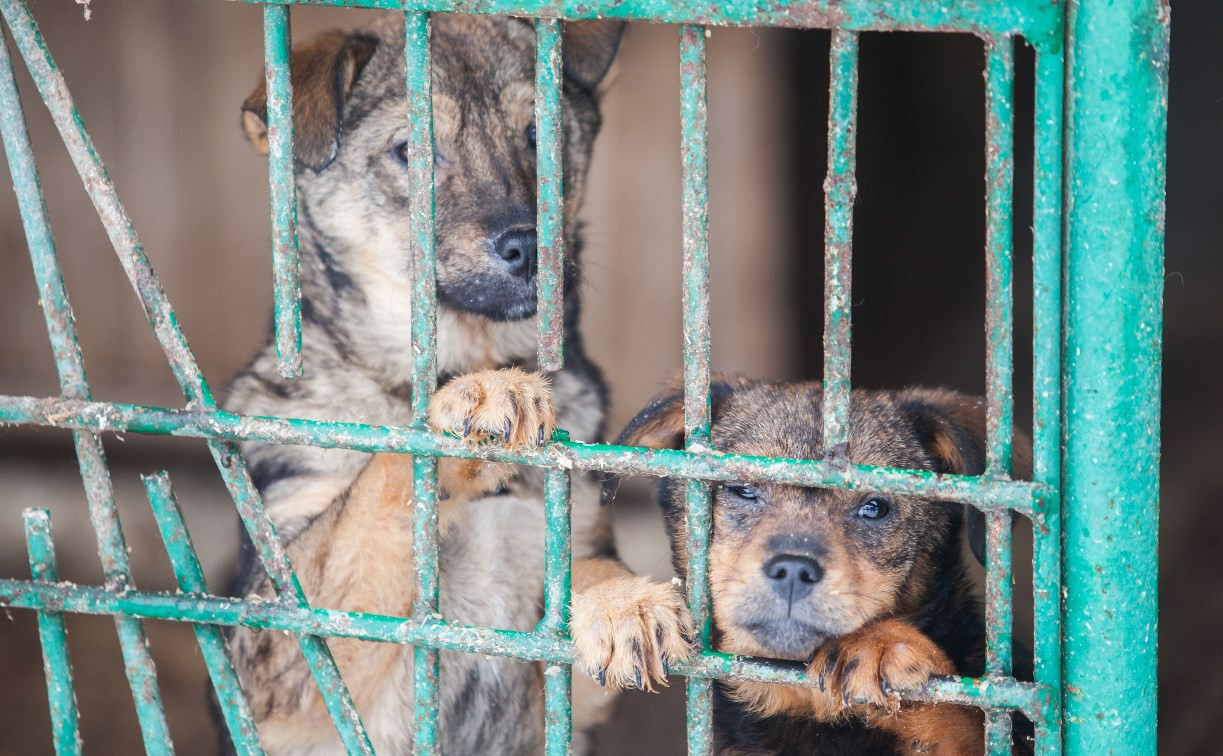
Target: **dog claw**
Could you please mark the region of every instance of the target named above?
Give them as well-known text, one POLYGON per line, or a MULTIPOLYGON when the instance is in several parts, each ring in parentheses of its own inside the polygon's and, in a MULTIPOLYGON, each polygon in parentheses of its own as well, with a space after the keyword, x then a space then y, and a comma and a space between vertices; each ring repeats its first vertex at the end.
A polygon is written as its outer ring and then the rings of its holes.
POLYGON ((842 696, 843 706, 848 706, 850 701, 850 695, 848 690, 844 690, 842 696))
POLYGON ((880 686, 882 694, 885 699, 889 697, 890 693, 890 687, 886 678, 881 678, 880 682, 880 686))
POLYGON ((465 438, 469 438, 471 435, 472 423, 472 419, 469 415, 464 422, 463 434, 465 438))
POLYGON ((825 690, 825 686, 824 682, 825 678, 823 671, 817 675, 817 686, 819 691, 824 692, 825 690))
POLYGON ((670 674, 668 654, 663 654, 661 658, 662 669, 664 677, 668 677, 670 674))
POLYGON ((541 424, 538 430, 538 445, 543 445, 545 440, 545 426, 541 424))
POLYGON ((641 671, 638 667, 635 671, 635 682, 636 686, 639 690, 643 690, 644 688, 641 671))
POLYGON ((503 434, 503 442, 508 445, 510 441, 510 438, 512 425, 510 420, 506 420, 504 427, 503 434))
POLYGON ((601 687, 606 687, 606 668, 600 668, 596 675, 596 680, 601 687))

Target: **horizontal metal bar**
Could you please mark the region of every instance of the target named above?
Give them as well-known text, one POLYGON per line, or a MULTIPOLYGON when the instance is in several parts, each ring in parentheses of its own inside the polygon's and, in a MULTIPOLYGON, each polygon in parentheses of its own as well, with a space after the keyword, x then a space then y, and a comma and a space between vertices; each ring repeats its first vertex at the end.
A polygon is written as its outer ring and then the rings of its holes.
MULTIPOLYGON (((299 607, 276 601, 249 600, 239 601, 226 597, 177 595, 136 591, 117 593, 105 589, 70 584, 0 579, 0 607, 96 614, 123 614, 145 618, 279 630, 292 633, 408 644, 439 649, 570 664, 574 661, 572 642, 549 633, 533 633, 461 626, 429 618, 422 620, 299 607)), ((899 692, 908 701, 937 701, 987 708, 1017 709, 1037 718, 1048 707, 1049 690, 1039 685, 1003 678, 977 679, 939 676, 918 690, 899 692)), ((807 677, 801 663, 771 661, 707 651, 691 661, 670 663, 675 673, 709 679, 730 679, 811 687, 816 683, 807 677)))
MULTIPOLYGON (((415 11, 505 14, 528 17, 572 19, 611 18, 672 24, 749 25, 807 28, 838 28, 850 31, 954 31, 987 34, 1020 34, 1040 48, 1058 49, 1061 45, 1063 13, 1061 0, 1012 0, 1008 2, 971 0, 778 0, 770 3, 728 2, 714 0, 291 0, 271 0, 286 5, 356 7, 415 11)), ((240 0, 244 2, 263 3, 267 0, 240 0)))
POLYGON ((628 475, 686 477, 714 481, 759 480, 800 486, 866 490, 968 503, 985 510, 1007 508, 1027 514, 1040 513, 1045 487, 1035 483, 892 469, 862 465, 840 466, 817 460, 782 459, 715 453, 699 453, 571 442, 559 431, 557 441, 538 451, 511 451, 499 446, 472 447, 454 438, 411 427, 246 416, 221 411, 179 410, 54 398, 45 399, 0 395, 0 423, 19 423, 107 432, 131 432, 240 441, 248 440, 375 452, 384 451, 499 461, 542 467, 573 467, 628 475))

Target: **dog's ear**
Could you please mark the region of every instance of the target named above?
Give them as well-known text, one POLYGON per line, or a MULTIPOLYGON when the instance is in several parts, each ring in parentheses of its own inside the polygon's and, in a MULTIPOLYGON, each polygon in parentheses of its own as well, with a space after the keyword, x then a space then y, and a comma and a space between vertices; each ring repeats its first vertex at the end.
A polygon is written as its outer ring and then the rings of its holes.
MULTIPOLYGON (((344 105, 355 83, 377 48, 377 39, 364 35, 334 31, 323 34, 309 43, 297 46, 291 51, 290 78, 292 89, 295 157, 303 165, 317 172, 329 165, 337 153, 344 105)), ((268 151, 268 125, 266 80, 262 80, 242 106, 242 125, 247 138, 265 155, 268 151)))
POLYGON ((565 75, 583 91, 593 92, 606 75, 617 52, 626 22, 619 20, 587 20, 570 22, 564 24, 563 64, 565 75))
MULTIPOLYGON (((669 383, 667 387, 652 399, 624 429, 616 441, 617 445, 639 446, 664 449, 682 449, 684 440, 684 401, 682 385, 677 380, 669 383)), ((722 404, 737 389, 747 385, 746 379, 717 375, 711 381, 711 416, 716 420, 722 404)))
MULTIPOLYGON (((911 421, 920 441, 935 462, 935 472, 966 475, 981 475, 985 467, 986 404, 983 399, 945 390, 913 389, 899 395, 900 405, 911 421)), ((973 554, 983 565, 985 548, 985 517, 979 510, 969 505, 963 505, 964 525, 973 554)), ((1030 479, 1032 461, 1031 442, 1027 435, 1017 430, 1014 435, 1012 457, 1013 479, 1030 479)))

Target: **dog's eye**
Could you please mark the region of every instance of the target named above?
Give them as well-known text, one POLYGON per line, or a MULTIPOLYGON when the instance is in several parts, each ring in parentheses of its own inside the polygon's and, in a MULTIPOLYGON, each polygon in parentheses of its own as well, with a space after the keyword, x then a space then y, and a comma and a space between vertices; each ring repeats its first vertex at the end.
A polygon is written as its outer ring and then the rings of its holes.
POLYGON ((891 502, 885 497, 876 495, 870 497, 862 503, 858 510, 858 516, 863 519, 870 520, 879 520, 887 516, 891 510, 891 502))
MULTIPOLYGON (((409 143, 405 140, 394 143, 390 151, 391 155, 401 166, 407 167, 409 160, 409 143)), ((443 167, 449 162, 435 144, 433 152, 434 158, 435 167, 443 167)))
POLYGON ((532 150, 536 149, 537 143, 537 129, 535 124, 531 124, 527 130, 527 139, 532 150))
POLYGON ((740 498, 751 501, 757 500, 758 496, 757 492, 752 486, 744 484, 726 484, 722 487, 728 492, 740 498))

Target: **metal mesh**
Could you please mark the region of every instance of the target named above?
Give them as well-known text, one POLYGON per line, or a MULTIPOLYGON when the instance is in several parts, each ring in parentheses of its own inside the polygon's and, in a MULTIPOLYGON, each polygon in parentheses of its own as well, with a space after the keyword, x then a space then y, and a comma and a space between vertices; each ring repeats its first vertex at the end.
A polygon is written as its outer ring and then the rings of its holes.
MULTIPOLYGON (((1063 106, 1065 9, 1055 1, 937 2, 933 0, 782 2, 770 5, 647 0, 616 2, 305 0, 264 5, 277 348, 284 377, 302 369, 288 19, 291 4, 387 8, 405 12, 405 64, 410 130, 413 388, 414 423, 403 427, 241 416, 219 410, 24 0, 0 0, 0 13, 72 157, 187 401, 181 409, 92 402, 6 46, 0 46, 0 122, 61 383, 59 398, 0 396, 0 421, 72 429, 107 583, 91 587, 57 583, 49 519, 44 509, 25 514, 33 580, 0 579, 0 607, 33 608, 39 615, 57 752, 78 752, 81 744, 61 612, 114 614, 147 749, 158 754, 172 749, 142 622, 149 618, 192 622, 231 736, 240 753, 262 751, 218 626, 269 628, 295 633, 347 751, 373 750, 323 637, 345 637, 415 646, 414 744, 419 754, 437 751, 439 648, 536 660, 545 663, 547 753, 567 753, 572 733, 570 698, 572 647, 567 635, 570 582, 569 479, 574 469, 687 478, 689 603, 703 651, 673 671, 688 677, 687 723, 690 753, 711 752, 713 679, 731 679, 812 685, 800 672, 711 651, 707 553, 710 530, 710 481, 758 480, 931 497, 975 505, 987 515, 987 669, 981 679, 937 678, 904 699, 953 702, 985 708, 989 753, 1010 753, 1011 711, 1023 712, 1036 726, 1038 753, 1060 753, 1063 743, 1061 494, 1063 295, 1063 106), (563 365, 562 307, 561 20, 604 16, 679 24, 683 177, 684 451, 656 451, 570 442, 562 430, 540 451, 476 450, 426 429, 423 416, 436 382, 433 184, 429 12, 508 13, 536 17, 536 113, 538 138, 539 364, 552 371, 563 365), (987 471, 979 478, 874 468, 847 463, 851 340, 850 297, 859 32, 891 30, 973 32, 986 40, 987 471), (710 363, 705 24, 769 25, 833 28, 826 196, 823 460, 782 460, 715 454, 710 447, 710 363), (309 608, 235 443, 244 440, 414 454, 415 605, 409 619, 309 608), (491 459, 546 468, 545 615, 533 633, 458 626, 438 617, 437 456, 491 459), (279 598, 241 601, 210 596, 166 474, 146 477, 146 489, 181 590, 175 595, 141 592, 131 584, 127 554, 98 433, 121 431, 205 438, 279 598), (1013 394, 1012 210, 1014 46, 1019 38, 1036 48, 1034 195, 1034 478, 1011 481, 1013 394), (1012 606, 1011 522, 1015 515, 1031 519, 1034 533, 1035 683, 1011 678, 1012 606)), ((1101 371, 1099 381, 1121 380, 1101 371)))

